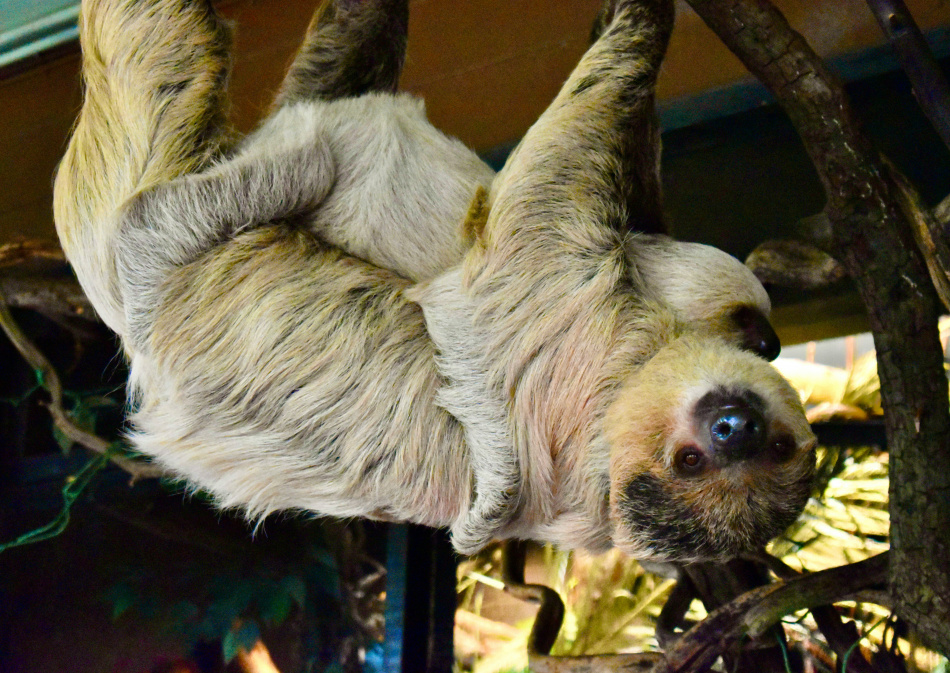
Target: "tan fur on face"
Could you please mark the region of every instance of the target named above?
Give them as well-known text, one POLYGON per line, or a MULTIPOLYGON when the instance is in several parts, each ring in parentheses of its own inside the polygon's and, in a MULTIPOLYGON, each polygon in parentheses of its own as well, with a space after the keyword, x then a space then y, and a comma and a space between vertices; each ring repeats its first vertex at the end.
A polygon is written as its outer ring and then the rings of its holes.
POLYGON ((685 558, 676 540, 661 540, 651 525, 649 539, 644 539, 637 517, 651 513, 625 510, 625 491, 635 479, 650 474, 650 486, 656 486, 689 516, 689 527, 669 521, 670 536, 686 536, 695 546, 696 559, 717 556, 725 558, 765 542, 788 524, 808 497, 814 465, 814 437, 806 423, 798 395, 772 366, 749 354, 693 334, 687 334, 671 342, 623 385, 604 422, 610 449, 610 506, 616 544, 630 553, 665 561, 675 548, 677 559, 685 558), (712 468, 702 474, 686 476, 677 473, 673 455, 682 446, 702 444, 692 414, 697 402, 705 393, 715 389, 754 393, 765 402, 768 442, 787 436, 794 442, 794 455, 778 463, 764 449, 763 456, 723 468, 712 468), (630 418, 646 421, 632 425, 630 418))

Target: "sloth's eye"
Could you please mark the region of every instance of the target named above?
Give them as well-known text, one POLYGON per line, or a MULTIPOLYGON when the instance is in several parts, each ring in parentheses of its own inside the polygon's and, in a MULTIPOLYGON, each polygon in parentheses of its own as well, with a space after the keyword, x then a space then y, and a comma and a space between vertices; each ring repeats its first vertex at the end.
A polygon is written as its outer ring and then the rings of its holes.
POLYGON ((705 463, 705 456, 697 447, 683 447, 677 451, 674 462, 677 469, 684 474, 696 474, 701 471, 705 463))
POLYGON ((775 460, 779 462, 785 462, 791 459, 794 455, 796 448, 796 444, 792 438, 788 437, 781 437, 773 442, 772 447, 772 452, 775 460))

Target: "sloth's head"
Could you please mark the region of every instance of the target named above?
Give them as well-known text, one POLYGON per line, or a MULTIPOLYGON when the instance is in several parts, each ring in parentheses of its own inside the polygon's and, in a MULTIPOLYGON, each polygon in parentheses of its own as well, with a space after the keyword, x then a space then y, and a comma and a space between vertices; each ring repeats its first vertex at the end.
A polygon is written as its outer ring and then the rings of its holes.
POLYGON ((626 241, 624 248, 635 283, 647 297, 669 308, 680 322, 725 338, 739 346, 769 360, 776 359, 780 349, 779 339, 768 321, 771 305, 766 291, 750 269, 729 254, 710 246, 678 241, 659 235, 634 235, 626 241))
POLYGON ((723 560, 754 550, 785 529, 799 515, 809 496, 815 463, 814 440, 796 392, 765 360, 701 329, 674 339, 625 381, 605 417, 605 433, 610 446, 610 515, 614 545, 635 557, 660 561, 723 560))

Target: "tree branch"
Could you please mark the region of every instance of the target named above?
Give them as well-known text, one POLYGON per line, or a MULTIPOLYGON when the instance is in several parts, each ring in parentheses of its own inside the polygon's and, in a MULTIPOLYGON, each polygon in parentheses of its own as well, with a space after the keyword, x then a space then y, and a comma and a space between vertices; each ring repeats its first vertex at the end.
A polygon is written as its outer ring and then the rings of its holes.
POLYGON ((807 290, 819 288, 843 279, 846 273, 839 263, 829 255, 815 246, 792 239, 773 239, 760 244, 746 258, 745 263, 762 283, 807 290))
POLYGON ((161 469, 154 465, 113 454, 113 446, 104 439, 77 426, 63 407, 63 389, 61 381, 54 367, 40 350, 31 342, 13 318, 2 290, 0 290, 0 326, 16 348, 28 363, 38 374, 45 389, 49 392, 50 400, 47 406, 57 428, 72 441, 95 453, 108 455, 112 462, 130 474, 133 482, 138 479, 159 477, 166 475, 161 469))
POLYGON ((818 172, 828 199, 825 211, 832 226, 831 254, 844 265, 856 284, 869 313, 878 359, 891 462, 892 564, 891 589, 900 614, 915 628, 925 644, 950 653, 950 572, 945 561, 950 554, 946 531, 950 529, 950 411, 947 404, 947 383, 936 325, 941 307, 925 262, 915 243, 912 224, 919 215, 906 192, 908 186, 863 136, 841 85, 785 19, 767 0, 688 0, 694 9, 754 74, 770 89, 794 123, 818 172))
POLYGON ((98 317, 72 273, 61 249, 49 242, 37 240, 29 240, 0 245, 0 290, 4 293, 8 305, 15 308, 28 308, 53 318, 78 318, 89 321, 98 321, 98 317))
MULTIPOLYGON (((851 600, 886 583, 890 556, 887 551, 864 561, 809 574, 799 574, 772 557, 767 565, 789 579, 753 589, 713 611, 701 622, 692 628, 662 654, 655 652, 613 655, 593 655, 562 657, 547 655, 548 649, 529 648, 530 669, 536 673, 598 673, 610 671, 640 672, 650 670, 654 673, 697 673, 707 670, 721 655, 737 650, 741 640, 760 638, 788 615, 803 609, 811 609, 840 661, 858 640, 858 633, 841 622, 832 604, 842 600, 851 600)), ((506 583, 506 592, 540 605, 538 618, 543 624, 533 626, 531 643, 538 632, 550 633, 552 613, 556 615, 556 625, 560 626, 558 610, 563 609, 559 596, 547 587, 506 583)), ((847 669, 849 673, 873 673, 873 669, 862 656, 852 653, 847 669)))
POLYGON ((665 661, 654 668, 654 673, 686 673, 704 671, 725 651, 732 648, 744 637, 757 638, 764 634, 785 616, 813 605, 826 605, 845 598, 863 589, 886 582, 888 563, 888 552, 864 561, 806 575, 787 581, 765 586, 746 593, 708 615, 704 620, 687 632, 665 656, 665 661))

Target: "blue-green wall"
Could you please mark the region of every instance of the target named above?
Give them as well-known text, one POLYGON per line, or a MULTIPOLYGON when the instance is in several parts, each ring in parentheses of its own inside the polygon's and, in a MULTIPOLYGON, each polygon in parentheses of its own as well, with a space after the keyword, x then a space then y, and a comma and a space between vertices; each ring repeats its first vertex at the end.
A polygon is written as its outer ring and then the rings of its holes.
POLYGON ((76 22, 79 4, 76 0, 0 0, 0 67, 4 66, 76 38, 77 34, 76 22))

